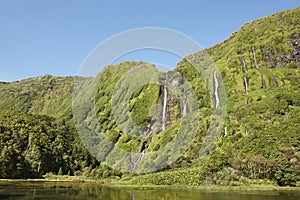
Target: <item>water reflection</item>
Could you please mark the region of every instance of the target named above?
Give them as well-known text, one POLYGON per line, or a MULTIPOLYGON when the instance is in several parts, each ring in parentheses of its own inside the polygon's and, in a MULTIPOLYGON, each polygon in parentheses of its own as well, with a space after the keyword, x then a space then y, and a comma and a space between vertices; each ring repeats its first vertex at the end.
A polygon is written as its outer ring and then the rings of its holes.
POLYGON ((130 194, 130 198, 131 196, 130 200, 137 200, 134 194, 130 194))
POLYGON ((300 191, 289 191, 291 192, 283 191, 267 192, 253 191, 249 192, 235 191, 219 192, 221 191, 212 191, 177 189, 168 189, 164 188, 154 189, 145 188, 135 189, 126 189, 105 187, 93 184, 79 183, 81 184, 61 183, 47 183, 43 182, 39 183, 9 182, 11 183, 0 183, 0 199, 29 200, 38 200, 42 199, 45 200, 56 199, 60 200, 75 199, 79 199, 92 200, 96 199, 111 200, 169 200, 167 199, 176 200, 205 200, 207 199, 222 200, 291 200, 300 199, 300 191))

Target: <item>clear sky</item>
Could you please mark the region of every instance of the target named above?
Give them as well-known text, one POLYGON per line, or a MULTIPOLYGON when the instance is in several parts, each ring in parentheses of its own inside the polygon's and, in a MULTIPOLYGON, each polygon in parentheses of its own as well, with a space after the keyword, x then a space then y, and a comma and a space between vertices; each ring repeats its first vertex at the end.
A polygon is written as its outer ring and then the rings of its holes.
MULTIPOLYGON (((0 81, 10 81, 47 74, 58 75, 76 75, 81 65, 91 50, 104 40, 113 35, 132 28, 149 27, 159 27, 173 29, 191 37, 204 47, 208 47, 224 40, 233 32, 237 30, 245 23, 264 16, 287 9, 295 8, 300 5, 300 0, 252 0, 248 1, 224 0, 175 0, 171 1, 165 0, 97 0, 42 0, 0 0, 0 81)), ((168 65, 173 65, 175 61, 167 55, 165 60, 152 61, 168 65)), ((144 60, 141 53, 136 55, 138 60, 144 60)), ((146 61, 151 62, 151 58, 145 57, 146 61)))

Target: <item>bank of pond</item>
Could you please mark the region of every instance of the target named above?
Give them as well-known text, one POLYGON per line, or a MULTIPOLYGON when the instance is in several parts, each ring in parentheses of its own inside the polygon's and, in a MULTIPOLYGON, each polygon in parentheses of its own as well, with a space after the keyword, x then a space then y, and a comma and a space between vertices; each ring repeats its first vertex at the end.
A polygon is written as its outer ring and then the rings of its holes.
POLYGON ((179 200, 183 199, 190 200, 213 199, 218 200, 242 200, 246 199, 265 200, 292 200, 300 198, 300 187, 287 187, 263 186, 242 186, 238 187, 230 186, 199 186, 195 187, 187 186, 175 186, 135 185, 131 185, 111 183, 104 183, 101 181, 83 181, 79 180, 75 181, 65 180, 0 180, 0 199, 14 199, 18 200, 27 199, 43 199, 47 200, 54 199, 82 199, 91 200, 95 199, 118 200, 164 200, 166 199, 179 200))

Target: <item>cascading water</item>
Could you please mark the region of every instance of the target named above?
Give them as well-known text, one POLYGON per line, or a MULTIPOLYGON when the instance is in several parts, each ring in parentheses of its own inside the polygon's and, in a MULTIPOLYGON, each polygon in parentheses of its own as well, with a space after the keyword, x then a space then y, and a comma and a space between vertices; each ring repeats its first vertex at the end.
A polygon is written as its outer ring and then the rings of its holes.
POLYGON ((244 77, 244 82, 246 95, 248 95, 248 82, 247 77, 244 77))
POLYGON ((256 53, 255 47, 252 47, 253 60, 254 60, 256 70, 257 69, 259 69, 257 62, 256 55, 255 51, 256 53))
POLYGON ((182 108, 181 117, 183 117, 187 115, 187 101, 185 96, 185 100, 184 98, 182 105, 183 103, 182 108))
POLYGON ((166 116, 167 100, 167 95, 168 97, 167 88, 167 76, 164 84, 164 95, 163 104, 162 119, 162 131, 164 131, 166 127, 165 120, 166 122, 166 116))
POLYGON ((130 169, 130 172, 134 171, 137 167, 143 158, 145 154, 145 152, 148 147, 148 142, 146 141, 144 141, 141 149, 141 153, 140 153, 138 158, 135 162, 130 169))
POLYGON ((245 60, 242 56, 240 59, 241 65, 242 63, 242 68, 244 73, 247 73, 247 69, 245 60))
POLYGON ((131 172, 135 170, 139 164, 143 157, 145 153, 145 150, 147 149, 143 149, 138 158, 130 170, 131 172))
POLYGON ((215 88, 214 88, 215 102, 216 100, 215 104, 215 108, 219 108, 220 107, 220 103, 218 89, 219 85, 216 72, 215 70, 213 74, 214 78, 214 84, 215 88))
MULTIPOLYGON (((164 96, 163 101, 162 120, 162 131, 164 131, 166 127, 166 120, 167 102, 168 95, 167 86, 167 74, 165 80, 163 92, 164 96)), ((136 169, 143 158, 148 145, 147 142, 144 142, 142 147, 141 152, 139 155, 139 156, 135 162, 132 166, 129 171, 131 172, 135 170, 136 169)), ((152 131, 148 130, 150 133, 151 135, 151 132, 152 131)), ((147 132, 146 133, 147 135, 147 132)))

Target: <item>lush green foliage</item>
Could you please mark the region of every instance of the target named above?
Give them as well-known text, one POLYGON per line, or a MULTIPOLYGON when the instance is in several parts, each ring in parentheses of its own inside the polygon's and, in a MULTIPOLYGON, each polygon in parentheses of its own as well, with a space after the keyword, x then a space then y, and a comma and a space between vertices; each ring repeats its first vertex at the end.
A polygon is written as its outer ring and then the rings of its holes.
MULTIPOLYGON (((198 52, 180 61, 175 70, 167 73, 157 72, 153 65, 140 62, 124 62, 114 66, 108 66, 96 77, 95 104, 96 118, 106 138, 115 144, 114 148, 104 146, 105 152, 99 152, 104 158, 109 156, 116 160, 114 152, 115 146, 131 152, 140 152, 144 141, 148 142, 148 152, 156 151, 166 146, 176 137, 181 122, 181 103, 170 89, 167 100, 167 109, 166 130, 161 131, 161 124, 157 116, 163 103, 163 81, 169 76, 170 85, 177 82, 184 82, 179 73, 189 82, 194 91, 200 117, 195 137, 187 151, 172 164, 164 168, 162 172, 135 177, 129 182, 134 184, 187 185, 214 184, 229 185, 264 183, 296 186, 300 180, 300 64, 300 7, 269 16, 244 25, 240 30, 232 34, 229 39, 206 50, 216 65, 219 79, 225 85, 226 101, 226 119, 221 136, 208 156, 199 158, 199 151, 205 139, 205 135, 210 124, 214 102, 209 91, 213 77, 205 79, 192 65, 204 61, 203 52, 198 52), (114 116, 114 109, 120 111, 125 104, 114 104, 114 95, 119 95, 121 100, 126 100, 126 96, 117 90, 123 80, 124 74, 133 73, 141 66, 156 72, 162 82, 145 84, 135 88, 128 100, 128 113, 120 118, 114 116), (147 128, 140 129, 128 123, 128 115, 135 125, 147 128), (135 137, 144 134, 152 137, 135 137)), ((0 107, 0 178, 16 178, 37 177, 47 173, 70 174, 97 177, 122 176, 119 172, 112 170, 92 157, 84 147, 75 130, 72 113, 72 99, 73 77, 54 77, 46 76, 10 83, 0 83, 0 93, 2 97, 0 107)), ((85 123, 94 128, 99 126, 91 123, 91 109, 82 109, 77 123, 85 123)), ((142 164, 150 166, 166 155, 162 155, 159 159, 147 160, 142 164)), ((88 87, 91 82, 87 79, 87 90, 93 90, 88 87)), ((202 67, 209 68, 209 61, 202 67)), ((89 96, 82 96, 82 102, 89 96)), ((192 133, 185 133, 186 138, 192 133)), ((123 92, 129 89, 125 87, 123 92)))
POLYGON ((67 124, 64 120, 55 119, 50 117, 37 115, 27 114, 17 111, 1 111, 0 114, 0 169, 0 178, 20 178, 39 177, 44 174, 50 172, 61 174, 67 174, 69 170, 73 173, 86 167, 92 166, 94 167, 98 165, 96 160, 88 153, 82 144, 73 128, 67 124))
POLYGON ((61 118, 61 117, 70 119, 72 117, 71 112, 72 106, 71 102, 73 85, 73 77, 55 77, 48 75, 40 77, 27 79, 25 80, 9 83, 0 83, 0 91, 1 97, 0 106, 0 110, 16 110, 35 114, 46 115, 53 117, 61 118))
MULTIPOLYGON (((131 181, 137 184, 185 184, 189 185, 208 184, 222 184, 233 185, 253 183, 257 180, 269 180, 279 185, 290 185, 295 186, 300 180, 299 158, 300 152, 299 146, 300 136, 300 106, 299 102, 300 96, 300 70, 300 54, 298 45, 300 36, 300 8, 275 14, 244 25, 239 31, 235 33, 227 40, 206 50, 211 56, 220 72, 225 86, 227 98, 227 116, 225 125, 227 135, 220 138, 215 148, 206 159, 193 160, 193 165, 197 167, 142 176, 131 181), (245 91, 244 76, 248 81, 248 95, 245 91)), ((180 62, 177 69, 181 70, 186 68, 191 60, 196 63, 202 58, 201 51, 180 62)), ((192 68, 188 67, 187 72, 182 71, 186 77, 191 78, 195 84, 197 80, 192 68)), ((197 149, 201 143, 200 139, 192 149, 197 149)), ((185 156, 190 157, 192 152, 187 152, 185 156)), ((192 86, 196 89, 201 83, 192 86)), ((203 102, 209 103, 208 97, 203 102)))

